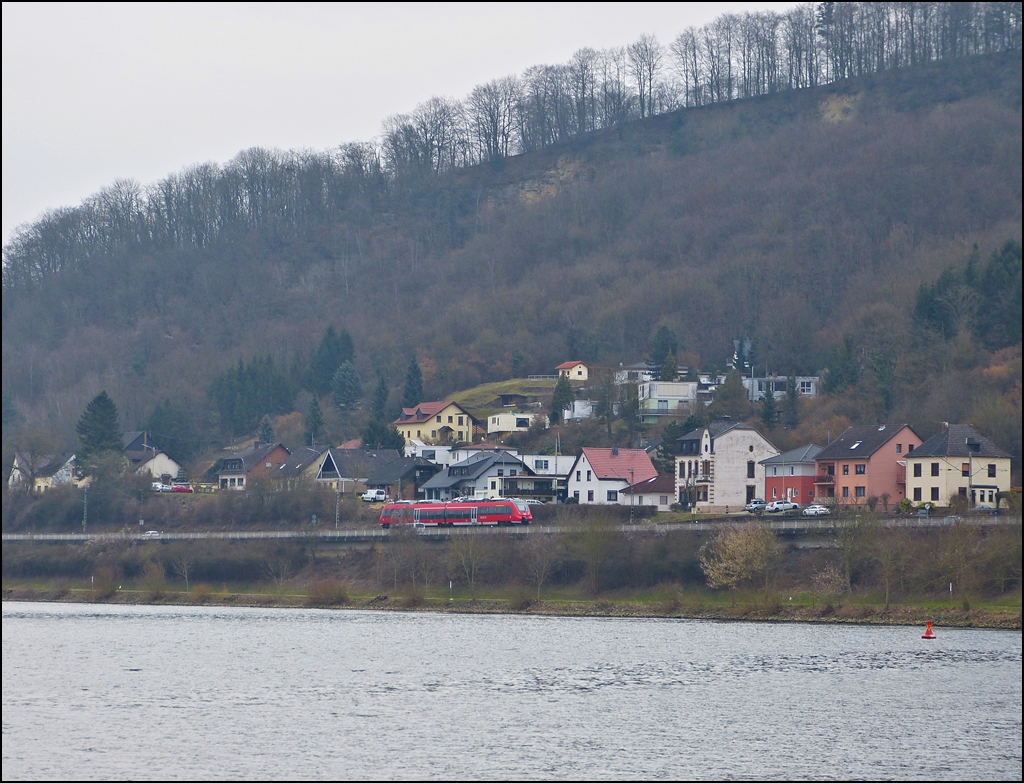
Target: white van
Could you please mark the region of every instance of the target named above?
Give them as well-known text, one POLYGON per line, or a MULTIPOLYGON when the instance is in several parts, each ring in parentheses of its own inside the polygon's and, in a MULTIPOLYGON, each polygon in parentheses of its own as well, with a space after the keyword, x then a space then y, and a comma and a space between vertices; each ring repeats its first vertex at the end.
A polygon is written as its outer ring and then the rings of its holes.
POLYGON ((386 501, 386 492, 382 489, 370 489, 365 491, 361 497, 364 502, 382 502, 386 501))

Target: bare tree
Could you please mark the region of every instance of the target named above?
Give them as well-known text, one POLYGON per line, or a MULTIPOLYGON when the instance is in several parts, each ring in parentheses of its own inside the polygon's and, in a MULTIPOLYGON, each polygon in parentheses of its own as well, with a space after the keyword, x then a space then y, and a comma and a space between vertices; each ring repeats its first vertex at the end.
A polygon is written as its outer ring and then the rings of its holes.
POLYGON ((474 531, 454 531, 450 537, 450 553, 454 567, 464 575, 470 588, 471 598, 475 600, 475 584, 481 568, 488 561, 489 553, 485 537, 474 531))
POLYGON ((657 40, 656 36, 645 34, 627 48, 629 72, 633 79, 637 89, 641 119, 653 115, 653 99, 655 79, 661 69, 663 57, 663 48, 657 40))
POLYGON ((708 584, 711 588, 728 587, 731 593, 735 605, 735 590, 744 582, 761 579, 766 591, 770 585, 778 555, 777 543, 774 534, 768 526, 760 523, 749 523, 730 528, 720 533, 710 542, 701 548, 698 559, 708 584))
POLYGON ((560 542, 556 537, 549 535, 532 532, 518 543, 518 547, 523 566, 531 580, 537 586, 537 601, 541 601, 541 588, 554 569, 560 558, 560 542))
POLYGON ((196 558, 194 552, 190 549, 181 549, 176 555, 172 557, 171 563, 174 570, 185 582, 186 592, 190 591, 189 578, 191 573, 196 563, 196 558))

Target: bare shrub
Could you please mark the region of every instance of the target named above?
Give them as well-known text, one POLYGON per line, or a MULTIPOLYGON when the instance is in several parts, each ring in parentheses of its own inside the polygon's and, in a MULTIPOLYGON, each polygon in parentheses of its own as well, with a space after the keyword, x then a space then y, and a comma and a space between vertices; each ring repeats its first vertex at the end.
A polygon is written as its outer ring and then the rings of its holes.
POLYGON ((328 579, 317 582, 307 590, 306 605, 326 607, 347 605, 350 601, 349 593, 345 585, 337 580, 328 579))

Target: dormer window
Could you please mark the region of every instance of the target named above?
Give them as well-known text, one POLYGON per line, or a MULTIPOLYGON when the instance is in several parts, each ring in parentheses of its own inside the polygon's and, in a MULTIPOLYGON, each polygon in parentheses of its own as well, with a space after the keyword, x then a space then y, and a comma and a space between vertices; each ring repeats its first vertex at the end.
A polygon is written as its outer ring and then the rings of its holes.
POLYGON ((850 448, 850 450, 854 450, 858 448, 862 443, 862 441, 856 441, 850 448))

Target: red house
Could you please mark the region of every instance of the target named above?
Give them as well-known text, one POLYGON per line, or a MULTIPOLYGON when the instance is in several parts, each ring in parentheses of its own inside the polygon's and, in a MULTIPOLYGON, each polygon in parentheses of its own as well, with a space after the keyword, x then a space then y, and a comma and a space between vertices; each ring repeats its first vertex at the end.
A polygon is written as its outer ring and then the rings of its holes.
POLYGON ((765 470, 765 500, 769 502, 773 500, 788 500, 799 505, 807 505, 813 503, 815 495, 816 457, 823 449, 812 444, 760 461, 765 470))

